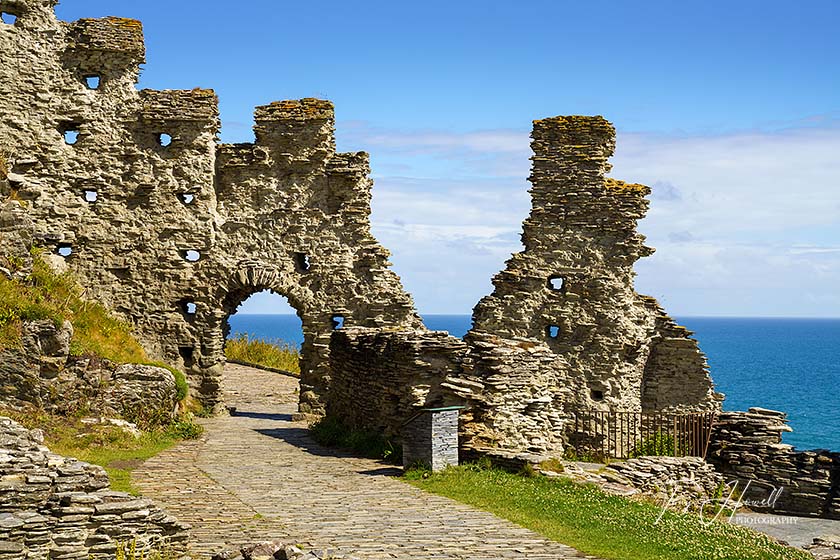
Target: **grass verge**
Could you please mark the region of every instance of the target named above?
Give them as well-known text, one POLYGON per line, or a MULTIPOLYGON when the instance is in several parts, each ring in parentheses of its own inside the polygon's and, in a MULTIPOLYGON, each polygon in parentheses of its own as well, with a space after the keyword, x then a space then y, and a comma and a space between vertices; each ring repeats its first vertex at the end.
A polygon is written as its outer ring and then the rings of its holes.
POLYGON ((698 514, 666 512, 658 522, 662 509, 660 505, 608 495, 593 486, 539 476, 529 477, 471 465, 467 465, 432 474, 427 471, 408 471, 406 481, 426 491, 445 496, 490 512, 585 553, 611 560, 811 560, 811 555, 778 544, 770 538, 746 528, 723 522, 704 519, 698 514))
POLYGON ((171 447, 182 440, 199 438, 204 429, 187 416, 165 427, 145 432, 137 437, 117 427, 99 424, 90 425, 82 423, 80 418, 51 415, 41 411, 29 410, 25 411, 0 411, 0 415, 8 416, 29 429, 42 429, 45 437, 44 444, 54 453, 104 467, 109 475, 112 489, 138 495, 137 490, 131 484, 131 472, 144 461, 171 447))
POLYGON ((236 336, 226 341, 226 356, 228 360, 244 362, 256 365, 285 371, 297 375, 301 374, 299 364, 300 352, 297 346, 281 340, 266 340, 250 337, 246 334, 237 334, 236 336))

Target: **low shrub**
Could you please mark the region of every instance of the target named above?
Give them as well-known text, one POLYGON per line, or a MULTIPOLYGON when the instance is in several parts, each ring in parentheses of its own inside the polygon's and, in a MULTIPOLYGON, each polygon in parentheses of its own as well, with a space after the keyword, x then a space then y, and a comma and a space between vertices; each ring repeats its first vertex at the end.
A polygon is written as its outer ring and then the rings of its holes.
POLYGON ((662 431, 658 431, 640 442, 639 442, 629 454, 631 458, 646 456, 674 456, 676 452, 680 451, 677 447, 673 435, 662 431))
POLYGON ((352 429, 343 424, 338 418, 327 416, 310 425, 310 433, 315 441, 324 446, 350 450, 369 458, 380 459, 397 464, 402 462, 402 446, 396 443, 377 432, 366 430, 352 429))

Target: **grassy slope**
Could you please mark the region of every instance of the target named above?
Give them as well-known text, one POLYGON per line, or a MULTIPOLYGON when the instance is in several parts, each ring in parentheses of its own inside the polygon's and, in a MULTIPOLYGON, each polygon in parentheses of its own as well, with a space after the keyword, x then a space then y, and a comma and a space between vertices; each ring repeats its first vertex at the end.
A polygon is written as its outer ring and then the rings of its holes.
POLYGON ((634 501, 607 495, 594 487, 539 476, 529 477, 493 470, 462 466, 423 478, 416 472, 408 474, 409 482, 418 487, 484 509, 552 539, 574 547, 585 553, 616 560, 808 560, 811 555, 779 545, 765 536, 743 527, 721 522, 704 524, 698 514, 666 513, 657 524, 662 507, 651 503, 634 501))
MULTIPOLYGON (((0 349, 19 346, 22 322, 45 319, 61 324, 65 320, 70 320, 75 328, 70 350, 72 354, 95 356, 117 363, 150 363, 144 351, 132 333, 130 325, 114 317, 101 305, 84 299, 82 290, 70 274, 57 275, 36 255, 31 276, 26 283, 11 281, 0 274, 0 349)), ((152 428, 137 439, 116 428, 84 425, 76 417, 61 417, 34 410, 21 411, 0 411, 29 428, 39 428, 45 431, 45 444, 55 453, 72 457, 105 467, 111 478, 112 489, 134 492, 130 484, 130 470, 141 462, 171 446, 181 439, 197 437, 202 430, 188 418, 177 421, 169 426, 152 428)), ((179 401, 186 397, 187 385, 183 373, 163 364, 152 363, 171 370, 177 379, 179 401)), ((16 265, 5 258, 7 265, 16 265)))
POLYGON ((226 358, 233 361, 239 361, 286 371, 293 374, 300 375, 299 363, 300 355, 298 348, 291 344, 281 341, 268 341, 254 338, 250 338, 246 335, 240 335, 226 342, 226 358))
MULTIPOLYGON (((71 344, 71 353, 78 356, 85 355, 97 356, 118 363, 136 363, 157 365, 168 369, 175 375, 180 400, 186 396, 187 386, 183 373, 163 364, 150 362, 143 349, 132 333, 130 325, 112 316, 103 305, 83 299, 84 293, 71 274, 56 275, 36 254, 31 277, 27 283, 12 281, 0 275, 0 349, 20 345, 21 326, 24 321, 49 319, 57 325, 68 319, 73 324, 74 334, 71 344)), ((16 263, 5 263, 12 266, 16 263)))

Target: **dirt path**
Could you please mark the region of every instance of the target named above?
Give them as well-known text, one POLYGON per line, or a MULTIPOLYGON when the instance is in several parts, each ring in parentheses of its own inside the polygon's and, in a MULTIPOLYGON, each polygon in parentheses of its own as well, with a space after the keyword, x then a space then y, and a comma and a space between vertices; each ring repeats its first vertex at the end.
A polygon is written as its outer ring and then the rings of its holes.
POLYGON ((290 421, 297 402, 297 383, 294 379, 241 366, 228 365, 225 378, 227 403, 237 407, 236 415, 205 420, 206 434, 202 440, 184 443, 154 458, 135 471, 132 479, 144 495, 155 499, 181 519, 193 525, 194 552, 205 554, 243 543, 276 538, 314 548, 336 548, 366 559, 480 559, 525 558, 532 560, 561 560, 569 558, 591 558, 497 517, 444 498, 427 494, 392 477, 400 471, 372 460, 360 459, 320 447, 309 439, 305 425, 290 421))

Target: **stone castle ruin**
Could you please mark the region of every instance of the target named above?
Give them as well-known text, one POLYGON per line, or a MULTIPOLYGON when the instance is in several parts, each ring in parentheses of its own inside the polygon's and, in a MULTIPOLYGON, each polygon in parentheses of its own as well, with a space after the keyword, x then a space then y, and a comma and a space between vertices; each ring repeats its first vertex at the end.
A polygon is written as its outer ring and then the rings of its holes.
POLYGON ((21 201, 32 227, 32 242, 62 257, 90 296, 133 324, 148 353, 186 370, 193 393, 208 406, 219 407, 227 318, 252 294, 267 289, 287 297, 303 323, 300 414, 311 417, 333 414, 352 424, 393 432, 420 407, 441 404, 465 404, 462 431, 466 442, 512 449, 562 450, 569 418, 578 409, 690 412, 719 410, 721 397, 714 392, 704 357, 688 331, 672 322, 654 299, 633 291, 633 262, 652 253, 635 227, 647 210, 649 188, 606 178, 615 140, 614 128, 601 117, 554 117, 533 123, 532 211, 523 228, 523 248, 494 279, 495 291, 476 305, 471 332, 463 340, 426 330, 388 260, 388 253, 370 234, 371 183, 367 153, 335 153, 333 105, 317 99, 276 102, 256 109, 255 144, 220 144, 218 100, 211 90, 157 91, 135 89, 145 50, 140 22, 112 17, 61 23, 54 14, 55 0, 0 0, 0 10, 18 17, 14 24, 0 25, 0 145, 8 154, 9 174, 3 197, 21 201))

